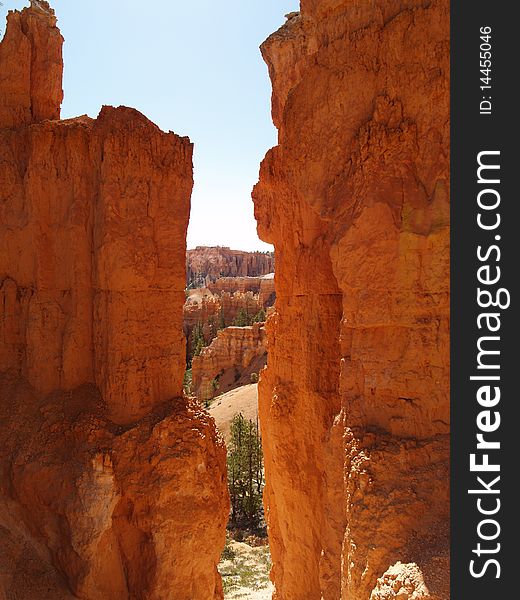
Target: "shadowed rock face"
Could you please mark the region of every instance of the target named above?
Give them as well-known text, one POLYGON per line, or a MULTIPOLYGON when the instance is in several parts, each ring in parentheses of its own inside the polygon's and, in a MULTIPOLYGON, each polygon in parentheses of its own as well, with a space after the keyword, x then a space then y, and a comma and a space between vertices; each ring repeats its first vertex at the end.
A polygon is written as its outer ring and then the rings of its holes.
POLYGON ((276 311, 268 323, 268 366, 260 380, 259 397, 267 480, 265 499, 277 600, 364 600, 392 596, 393 564, 413 564, 419 592, 438 598, 448 597, 449 305, 449 3, 445 0, 400 0, 367 2, 339 0, 302 0, 301 9, 261 47, 273 84, 273 119, 279 130, 279 144, 266 155, 253 195, 259 235, 276 250, 276 311))
POLYGON ((7 33, 0 46, 0 436, 0 524, 13 554, 9 569, 0 563, 0 575, 5 591, 29 598, 45 598, 39 573, 49 572, 50 597, 61 597, 68 589, 77 597, 88 599, 166 598, 172 595, 183 600, 222 598, 221 582, 216 567, 224 543, 228 509, 224 447, 209 416, 181 395, 186 346, 182 330, 185 278, 186 235, 192 185, 192 145, 188 139, 164 133, 134 109, 104 107, 96 120, 84 117, 60 122, 62 40, 52 11, 45 2, 10 14, 7 33), (32 590, 21 590, 17 572, 26 565, 21 547, 41 561, 22 578, 32 590))

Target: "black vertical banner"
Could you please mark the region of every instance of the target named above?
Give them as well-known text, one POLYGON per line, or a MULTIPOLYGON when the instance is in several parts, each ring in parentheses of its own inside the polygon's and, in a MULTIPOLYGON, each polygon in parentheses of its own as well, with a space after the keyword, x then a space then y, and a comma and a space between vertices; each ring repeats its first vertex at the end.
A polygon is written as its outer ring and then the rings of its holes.
POLYGON ((453 0, 451 4, 451 208, 452 243, 451 252, 451 382, 452 448, 451 508, 452 522, 451 600, 496 600, 515 597, 515 581, 519 572, 516 544, 520 504, 518 488, 520 432, 516 408, 520 400, 514 377, 520 374, 520 357, 515 343, 519 335, 517 282, 520 275, 520 226, 515 218, 520 204, 519 190, 513 187, 520 174, 519 152, 513 145, 513 138, 518 136, 520 103, 514 94, 518 85, 519 29, 515 18, 516 3, 503 1, 453 0))

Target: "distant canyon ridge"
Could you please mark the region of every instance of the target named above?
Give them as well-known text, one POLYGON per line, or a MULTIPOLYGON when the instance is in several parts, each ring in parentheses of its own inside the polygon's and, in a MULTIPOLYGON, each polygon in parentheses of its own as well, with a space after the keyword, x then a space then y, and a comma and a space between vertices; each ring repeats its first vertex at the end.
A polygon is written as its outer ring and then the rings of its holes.
POLYGON ((192 384, 189 389, 199 400, 206 401, 220 394, 250 382, 266 364, 267 352, 263 325, 275 301, 274 260, 273 253, 234 251, 226 247, 199 247, 187 253, 187 280, 186 301, 184 307, 184 333, 187 341, 186 360, 192 384))
POLYGON ((274 252, 263 252, 259 251, 251 252, 233 250, 228 247, 219 246, 213 247, 199 246, 187 251, 186 263, 187 279, 187 288, 193 288, 204 287, 222 277, 258 277, 274 272, 274 252))

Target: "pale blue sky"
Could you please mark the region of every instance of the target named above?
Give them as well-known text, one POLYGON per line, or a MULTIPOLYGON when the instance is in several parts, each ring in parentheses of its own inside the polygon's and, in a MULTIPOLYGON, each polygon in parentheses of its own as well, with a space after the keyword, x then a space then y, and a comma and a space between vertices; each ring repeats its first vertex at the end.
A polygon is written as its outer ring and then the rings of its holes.
MULTIPOLYGON (((265 38, 283 24, 285 14, 298 9, 299 0, 159 0, 144 2, 133 0, 52 0, 64 38, 64 84, 65 98, 61 114, 65 118, 86 114, 96 117, 102 104, 133 106, 138 109, 163 129, 189 136, 195 144, 195 184, 187 246, 220 244, 246 250, 270 248, 257 239, 250 191, 257 180, 259 164, 268 148, 276 144, 276 133, 270 118, 270 81, 258 47, 265 38)), ((7 10, 29 5, 21 0, 2 0, 4 5, 0 7, 1 27, 3 33, 7 10)))

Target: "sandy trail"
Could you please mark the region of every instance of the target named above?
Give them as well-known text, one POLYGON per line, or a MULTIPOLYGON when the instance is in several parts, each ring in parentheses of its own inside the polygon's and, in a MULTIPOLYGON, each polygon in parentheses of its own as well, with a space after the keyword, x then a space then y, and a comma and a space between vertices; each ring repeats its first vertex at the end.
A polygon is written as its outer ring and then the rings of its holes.
POLYGON ((232 390, 217 397, 213 400, 209 409, 209 413, 214 417, 217 426, 223 435, 226 441, 229 441, 231 423, 233 419, 238 413, 242 413, 244 418, 256 421, 258 414, 258 384, 249 384, 232 390))
POLYGON ((226 546, 226 558, 222 560, 219 566, 219 570, 222 576, 224 588, 224 596, 226 600, 271 600, 274 589, 269 579, 269 573, 271 565, 268 545, 253 547, 245 543, 231 540, 226 546))

